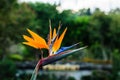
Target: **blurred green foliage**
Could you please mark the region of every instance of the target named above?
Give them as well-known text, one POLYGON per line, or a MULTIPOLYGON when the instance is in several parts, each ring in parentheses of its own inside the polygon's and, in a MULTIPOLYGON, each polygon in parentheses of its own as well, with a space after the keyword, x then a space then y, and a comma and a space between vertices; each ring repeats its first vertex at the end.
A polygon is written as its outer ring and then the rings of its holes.
POLYGON ((119 80, 120 78, 120 62, 119 64, 120 58, 120 51, 117 49, 115 49, 114 52, 114 54, 112 54, 113 58, 113 64, 112 62, 113 66, 113 79, 115 80, 119 80))
MULTIPOLYGON (((23 34, 27 34, 26 28, 29 28, 35 32, 39 34, 44 38, 47 39, 47 35, 49 31, 49 21, 50 19, 52 23, 52 27, 57 28, 60 21, 61 21, 63 27, 61 31, 66 27, 68 27, 68 29, 67 34, 66 34, 62 45, 64 45, 68 46, 75 43, 80 42, 82 44, 78 47, 87 45, 89 47, 84 51, 85 53, 85 57, 89 57, 95 59, 108 60, 112 60, 113 64, 113 69, 114 73, 119 73, 120 73, 118 64, 120 60, 120 55, 119 57, 120 51, 120 23, 120 10, 119 8, 112 10, 111 11, 107 13, 103 12, 97 8, 94 12, 91 12, 90 9, 82 9, 77 12, 75 12, 71 10, 65 10, 61 12, 60 13, 57 9, 58 5, 53 5, 41 3, 18 3, 17 0, 0 0, 0 60, 4 60, 7 58, 14 60, 18 60, 22 61, 27 60, 33 60, 36 56, 38 60, 39 58, 39 54, 40 52, 30 47, 22 45, 23 44, 20 43, 24 41, 22 37, 23 34), (16 46, 18 47, 13 47, 16 46)), ((76 54, 78 55, 71 56, 70 59, 73 60, 80 60, 81 55, 76 54)), ((118 74, 114 74, 116 75, 113 77, 118 76, 118 78, 119 78, 118 74)), ((2 61, 0 64, 3 65, 2 61)))
POLYGON ((2 60, 4 61, 0 61, 0 79, 5 80, 14 80, 15 79, 16 71, 17 71, 16 66, 13 61, 9 60, 2 60))

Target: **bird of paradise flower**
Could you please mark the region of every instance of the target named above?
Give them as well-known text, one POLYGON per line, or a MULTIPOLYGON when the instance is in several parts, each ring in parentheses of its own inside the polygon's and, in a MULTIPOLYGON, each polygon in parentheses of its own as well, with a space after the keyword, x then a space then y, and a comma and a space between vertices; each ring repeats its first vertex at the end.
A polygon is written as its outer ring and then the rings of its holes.
POLYGON ((48 38, 48 42, 44 41, 46 40, 44 39, 40 36, 34 32, 29 29, 26 30, 30 33, 31 37, 24 35, 23 34, 23 38, 28 42, 23 42, 23 44, 25 44, 34 48, 39 49, 40 49, 40 50, 44 48, 48 50, 49 52, 49 53, 48 57, 43 58, 43 57, 39 60, 36 66, 34 71, 33 72, 32 76, 30 80, 36 80, 37 75, 39 70, 39 68, 43 66, 54 62, 62 59, 65 57, 66 57, 77 51, 79 51, 85 48, 86 47, 83 47, 75 49, 69 50, 70 48, 74 47, 80 43, 77 43, 73 45, 66 47, 62 47, 60 48, 62 41, 67 30, 67 28, 65 28, 65 29, 61 35, 59 34, 60 32, 61 26, 60 24, 56 33, 56 31, 55 27, 52 34, 52 32, 51 23, 49 27, 50 29, 48 38))

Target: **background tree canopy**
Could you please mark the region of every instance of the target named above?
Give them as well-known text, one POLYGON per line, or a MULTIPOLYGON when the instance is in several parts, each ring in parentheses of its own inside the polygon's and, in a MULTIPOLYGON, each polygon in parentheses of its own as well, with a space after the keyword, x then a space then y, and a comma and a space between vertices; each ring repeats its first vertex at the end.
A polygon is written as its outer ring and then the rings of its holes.
MULTIPOLYGON (((115 49, 119 50, 120 48, 120 40, 118 36, 119 36, 120 32, 120 21, 119 23, 120 15, 120 9, 111 10, 110 12, 106 14, 98 9, 91 13, 90 9, 84 9, 77 11, 79 12, 74 12, 71 10, 65 10, 61 12, 60 13, 57 9, 58 5, 53 5, 41 3, 17 3, 17 0, 1 0, 0 3, 0 35, 1 33, 0 42, 1 50, 0 48, 1 59, 7 54, 9 53, 9 48, 13 45, 15 45, 20 43, 23 41, 22 36, 22 34, 26 34, 26 28, 29 28, 41 35, 42 37, 47 38, 47 36, 49 29, 49 21, 50 19, 52 23, 52 27, 58 27, 59 22, 63 23, 62 24, 63 29, 66 27, 68 27, 68 29, 67 33, 63 42, 63 45, 69 45, 76 42, 81 42, 81 46, 87 45, 88 46, 87 50, 89 54, 90 54, 92 58, 96 58, 101 59, 103 58, 103 54, 107 55, 108 58, 110 58, 111 53, 113 53, 115 49), (4 6, 3 4, 4 2, 4 6)), ((34 53, 35 51, 30 48, 27 49, 28 52, 32 50, 34 53)), ((26 46, 21 45, 25 48, 26 50, 26 46)), ((24 55, 24 51, 19 53, 23 53, 24 55)))

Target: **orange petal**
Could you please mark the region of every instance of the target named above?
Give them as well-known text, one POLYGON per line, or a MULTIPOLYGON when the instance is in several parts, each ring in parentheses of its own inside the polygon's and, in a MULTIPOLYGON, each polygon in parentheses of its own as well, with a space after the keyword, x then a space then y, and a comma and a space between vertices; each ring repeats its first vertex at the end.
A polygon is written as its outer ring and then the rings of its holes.
POLYGON ((57 38, 53 46, 53 51, 56 52, 60 47, 63 39, 66 32, 67 28, 66 28, 59 38, 58 40, 57 38))
POLYGON ((24 42, 22 43, 35 48, 38 49, 38 46, 33 43, 28 42, 24 42))
POLYGON ((37 43, 39 42, 32 41, 30 42, 24 42, 22 43, 27 45, 38 49, 38 48, 41 49, 43 48, 48 49, 48 46, 43 44, 37 43))
POLYGON ((55 38, 56 36, 56 29, 54 27, 53 36, 52 38, 55 38))
POLYGON ((48 46, 49 45, 39 44, 39 46, 38 46, 40 49, 45 48, 45 49, 49 49, 48 46))
POLYGON ((27 29, 30 34, 31 34, 33 38, 31 38, 25 35, 23 35, 23 38, 27 41, 29 42, 25 42, 22 44, 25 44, 35 48, 44 48, 49 49, 47 44, 46 43, 44 39, 35 33, 28 29, 27 29))
POLYGON ((38 48, 38 44, 36 44, 36 42, 31 38, 25 35, 23 35, 23 38, 27 41, 29 42, 23 42, 23 44, 25 44, 35 48, 38 48))
POLYGON ((35 33, 29 29, 27 29, 28 31, 31 35, 35 41, 38 41, 42 43, 46 43, 44 39, 40 36, 35 33))
POLYGON ((43 44, 39 42, 39 44, 37 41, 38 46, 40 49, 43 48, 49 49, 48 45, 47 44, 43 44))
POLYGON ((23 37, 25 40, 30 42, 34 40, 33 39, 25 35, 23 35, 23 37))
MULTIPOLYGON (((46 47, 48 50, 48 46, 46 42, 43 38, 32 31, 28 29, 27 28, 28 31, 36 42, 45 46, 46 46, 46 47)), ((39 45, 39 47, 40 47, 40 46, 39 45)))

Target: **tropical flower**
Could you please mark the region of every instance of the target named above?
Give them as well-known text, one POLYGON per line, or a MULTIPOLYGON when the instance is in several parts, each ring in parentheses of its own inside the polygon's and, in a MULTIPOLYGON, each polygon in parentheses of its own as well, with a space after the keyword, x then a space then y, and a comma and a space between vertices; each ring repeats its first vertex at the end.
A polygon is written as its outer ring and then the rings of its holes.
POLYGON ((85 47, 80 48, 76 49, 70 50, 69 49, 79 44, 80 43, 77 43, 73 45, 66 47, 62 47, 60 48, 62 41, 67 30, 67 28, 65 28, 65 29, 61 35, 59 34, 60 32, 61 26, 60 24, 56 33, 56 31, 55 27, 52 33, 52 31, 51 24, 49 27, 50 29, 48 38, 48 42, 44 41, 46 40, 34 32, 29 29, 26 30, 30 33, 31 37, 24 35, 23 34, 23 38, 28 42, 23 42, 23 44, 25 44, 37 49, 41 49, 39 50, 43 49, 43 48, 48 50, 49 54, 49 56, 45 58, 41 58, 38 62, 38 64, 37 64, 35 69, 31 78, 31 80, 36 80, 37 74, 40 66, 41 67, 43 66, 59 60, 65 57, 66 57, 74 52, 84 49, 85 47))

